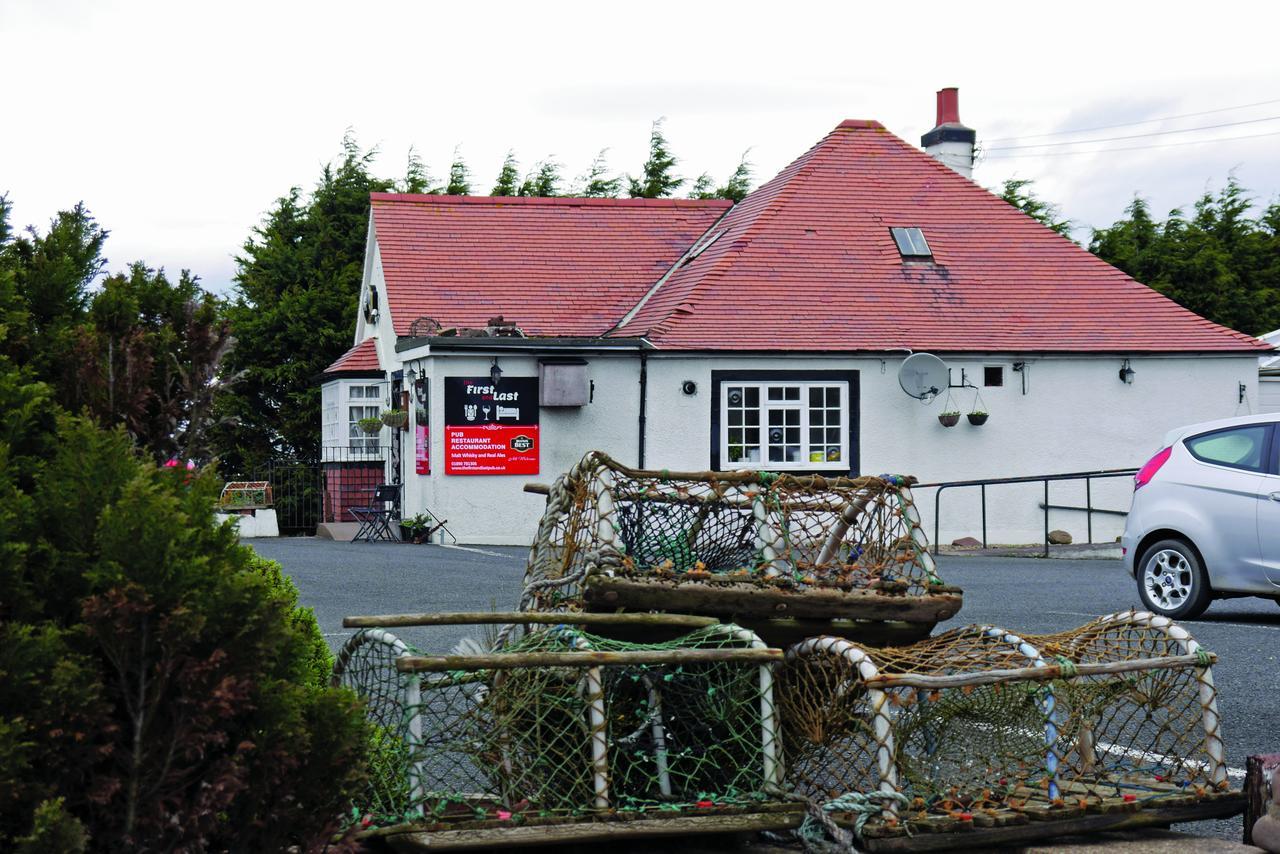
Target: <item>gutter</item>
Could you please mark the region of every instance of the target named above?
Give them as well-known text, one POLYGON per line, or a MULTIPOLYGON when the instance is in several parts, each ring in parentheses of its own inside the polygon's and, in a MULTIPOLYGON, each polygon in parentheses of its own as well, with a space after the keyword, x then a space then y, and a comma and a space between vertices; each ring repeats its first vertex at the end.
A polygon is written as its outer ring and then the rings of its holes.
POLYGON ((533 353, 551 351, 582 353, 618 353, 627 352, 649 346, 643 338, 544 338, 431 336, 433 337, 399 338, 394 346, 397 353, 427 347, 434 353, 461 352, 518 352, 533 353))

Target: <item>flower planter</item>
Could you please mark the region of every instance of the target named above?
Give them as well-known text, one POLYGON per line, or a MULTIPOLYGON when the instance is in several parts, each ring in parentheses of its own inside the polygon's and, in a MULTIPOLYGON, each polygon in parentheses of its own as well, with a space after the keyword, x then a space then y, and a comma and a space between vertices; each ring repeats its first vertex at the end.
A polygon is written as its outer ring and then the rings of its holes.
POLYGON ((379 434, 384 426, 381 419, 371 418, 362 419, 358 422, 359 428, 367 435, 373 436, 379 434))
POLYGON ((968 420, 971 425, 978 426, 985 424, 989 417, 989 414, 985 412, 972 412, 967 415, 968 420))
POLYGON ((954 427, 959 423, 960 413, 956 412, 949 413, 942 413, 938 415, 938 420, 941 425, 945 427, 954 427))
POLYGON ((408 423, 408 412, 401 410, 390 410, 382 412, 379 416, 383 424, 394 429, 404 429, 408 423))

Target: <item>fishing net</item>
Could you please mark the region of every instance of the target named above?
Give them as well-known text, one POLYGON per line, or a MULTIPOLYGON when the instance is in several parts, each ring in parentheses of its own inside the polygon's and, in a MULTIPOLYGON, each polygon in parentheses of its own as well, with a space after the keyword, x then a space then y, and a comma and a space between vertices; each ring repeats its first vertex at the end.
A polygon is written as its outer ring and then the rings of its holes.
POLYGON ((896 832, 903 821, 919 829, 946 829, 958 821, 994 825, 1101 810, 1138 808, 1151 802, 1178 803, 1211 796, 1227 787, 1210 657, 1182 628, 1151 614, 1128 612, 1104 617, 1074 631, 1045 636, 1018 636, 988 625, 955 629, 909 647, 870 649, 833 637, 813 638, 791 648, 778 685, 789 788, 806 798, 825 803, 853 794, 887 793, 869 831, 896 832))
POLYGON ((668 644, 631 644, 560 626, 532 632, 502 648, 503 658, 567 652, 653 653, 664 661, 643 664, 606 662, 596 665, 521 664, 499 668, 468 664, 485 656, 450 657, 447 668, 410 673, 397 666, 418 653, 384 630, 361 630, 344 646, 335 669, 335 683, 354 688, 367 702, 371 720, 380 736, 370 787, 357 810, 379 826, 417 819, 439 829, 482 822, 534 823, 607 813, 616 815, 740 809, 765 798, 765 790, 781 781, 770 666, 745 656, 765 647, 752 633, 730 625, 705 627, 668 644), (685 652, 723 650, 728 660, 681 660, 685 652))
POLYGON ((954 591, 939 580, 910 490, 914 478, 894 476, 856 478, 782 475, 753 471, 681 473, 629 469, 600 452, 592 452, 554 483, 531 553, 522 608, 553 610, 581 608, 591 578, 600 576, 717 586, 737 584, 794 591, 870 591, 911 596, 954 591))

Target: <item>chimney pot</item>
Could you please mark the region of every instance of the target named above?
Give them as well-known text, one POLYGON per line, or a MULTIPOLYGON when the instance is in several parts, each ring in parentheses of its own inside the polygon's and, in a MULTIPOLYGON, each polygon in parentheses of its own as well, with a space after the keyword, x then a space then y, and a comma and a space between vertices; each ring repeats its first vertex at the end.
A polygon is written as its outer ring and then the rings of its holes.
POLYGON ((958 101, 958 87, 948 87, 937 91, 937 118, 936 125, 955 124, 960 124, 958 101))

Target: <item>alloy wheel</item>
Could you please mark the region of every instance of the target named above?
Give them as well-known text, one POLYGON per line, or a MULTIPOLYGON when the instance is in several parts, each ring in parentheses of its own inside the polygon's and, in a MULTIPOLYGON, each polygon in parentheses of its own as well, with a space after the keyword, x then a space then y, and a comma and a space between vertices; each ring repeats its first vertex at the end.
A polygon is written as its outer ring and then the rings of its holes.
POLYGON ((1176 610, 1188 601, 1192 594, 1194 570, 1184 555, 1175 549, 1164 549, 1150 556, 1143 570, 1143 584, 1149 600, 1163 610, 1176 610))

